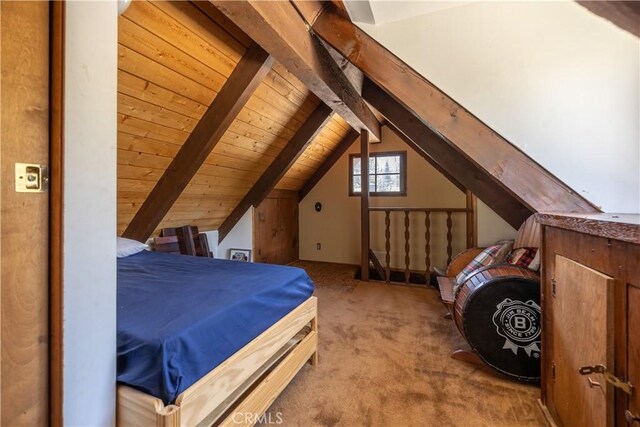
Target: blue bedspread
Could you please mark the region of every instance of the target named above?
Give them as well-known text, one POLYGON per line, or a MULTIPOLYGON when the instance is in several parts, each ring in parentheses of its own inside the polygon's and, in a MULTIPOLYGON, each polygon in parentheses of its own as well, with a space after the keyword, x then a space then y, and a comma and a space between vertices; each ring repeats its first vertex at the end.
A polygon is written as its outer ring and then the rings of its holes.
POLYGON ((307 299, 313 293, 313 283, 304 270, 298 268, 157 253, 146 251, 118 260, 117 295, 117 380, 161 399, 168 405, 183 391, 307 299))

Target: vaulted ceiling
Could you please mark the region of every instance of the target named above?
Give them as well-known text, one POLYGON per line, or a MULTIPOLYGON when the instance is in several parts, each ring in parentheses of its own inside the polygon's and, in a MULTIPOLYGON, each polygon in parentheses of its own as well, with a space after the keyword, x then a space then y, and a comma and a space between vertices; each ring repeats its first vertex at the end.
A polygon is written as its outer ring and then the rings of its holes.
POLYGON ((340 2, 313 1, 271 2, 252 1, 168 2, 135 1, 119 19, 118 122, 118 233, 142 240, 161 228, 190 224, 227 233, 249 206, 257 205, 272 188, 299 191, 303 197, 363 130, 375 140, 382 122, 387 122, 460 188, 469 188, 516 228, 533 211, 593 211, 598 210, 352 24, 340 2))
POLYGON ((462 1, 457 0, 437 1, 394 0, 344 0, 343 2, 352 20, 357 23, 380 24, 396 21, 441 10, 468 4, 473 2, 468 0, 462 1))
MULTIPOLYGON (((214 20, 225 22, 209 3, 135 1, 119 19, 118 122, 118 230, 121 234, 127 227, 243 56, 252 41, 232 26, 225 28, 214 20)), ((303 84, 276 61, 272 67, 188 185, 155 229, 194 223, 206 229, 217 229, 290 140, 320 102, 303 84)), ((349 125, 335 113, 276 186, 277 189, 299 190, 350 131, 349 125)))
MULTIPOLYGON (((422 1, 408 0, 342 0, 352 21, 357 23, 374 24, 383 24, 455 7, 462 6, 472 3, 481 3, 487 0, 426 0, 422 1)), ((594 13, 610 21, 619 27, 635 35, 640 37, 640 2, 633 0, 602 1, 598 0, 577 0, 577 3, 594 13)), ((556 0, 569 2, 574 0, 556 0)))

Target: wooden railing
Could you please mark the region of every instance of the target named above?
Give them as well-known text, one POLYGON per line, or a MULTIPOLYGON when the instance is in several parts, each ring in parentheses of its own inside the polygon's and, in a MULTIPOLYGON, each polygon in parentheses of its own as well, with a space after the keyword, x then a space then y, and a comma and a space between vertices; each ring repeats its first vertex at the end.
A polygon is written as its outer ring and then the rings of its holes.
MULTIPOLYGON (((432 215, 437 214, 442 214, 446 215, 446 244, 447 264, 451 261, 453 254, 453 214, 465 214, 467 219, 466 223, 471 224, 469 218, 474 215, 474 208, 416 208, 394 207, 369 207, 369 215, 373 212, 384 212, 385 235, 385 252, 384 267, 379 262, 369 247, 368 251, 377 270, 382 269, 379 273, 388 284, 391 278, 391 219, 392 213, 400 213, 404 215, 404 261, 405 263, 404 274, 405 283, 409 283, 411 272, 411 258, 410 254, 411 250, 410 240, 411 236, 411 220, 410 213, 424 213, 424 229, 425 269, 424 273, 427 283, 430 277, 432 244, 431 239, 432 215)), ((474 231, 467 225, 467 245, 474 240, 468 236, 474 231)))
MULTIPOLYGON (((364 185, 360 194, 361 208, 361 280, 369 281, 369 265, 372 260, 374 266, 387 283, 391 280, 391 245, 390 241, 391 233, 391 212, 404 212, 405 260, 405 283, 409 283, 411 273, 410 268, 410 212, 425 212, 425 277, 428 283, 430 277, 431 257, 431 215, 437 213, 446 213, 447 232, 447 257, 449 262, 453 255, 453 223, 452 216, 456 213, 466 213, 466 221, 467 247, 475 246, 477 235, 476 204, 476 197, 467 189, 460 189, 466 192, 466 208, 435 208, 371 207, 369 201, 369 186, 364 185), (370 240, 370 213, 382 210, 385 214, 385 267, 383 267, 371 249, 370 240)), ((362 130, 360 136, 361 182, 369 183, 369 134, 367 130, 362 130)))

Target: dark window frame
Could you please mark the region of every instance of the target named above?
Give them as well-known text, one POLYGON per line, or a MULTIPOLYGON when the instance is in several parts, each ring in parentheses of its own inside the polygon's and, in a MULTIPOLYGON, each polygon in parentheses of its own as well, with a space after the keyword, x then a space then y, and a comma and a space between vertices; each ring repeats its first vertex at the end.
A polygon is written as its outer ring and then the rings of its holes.
MULTIPOLYGON (((396 192, 370 192, 369 195, 375 197, 406 197, 407 193, 407 151, 389 151, 387 152, 375 152, 369 154, 369 158, 379 157, 398 156, 400 157, 400 191, 396 192)), ((349 172, 348 176, 349 184, 349 196, 360 196, 361 192, 355 192, 353 188, 353 179, 354 175, 353 166, 353 159, 362 157, 360 153, 359 153, 349 155, 349 172)), ((370 169, 369 176, 376 175, 385 175, 374 173, 372 174, 370 169)), ((394 173, 393 175, 398 175, 394 173)))

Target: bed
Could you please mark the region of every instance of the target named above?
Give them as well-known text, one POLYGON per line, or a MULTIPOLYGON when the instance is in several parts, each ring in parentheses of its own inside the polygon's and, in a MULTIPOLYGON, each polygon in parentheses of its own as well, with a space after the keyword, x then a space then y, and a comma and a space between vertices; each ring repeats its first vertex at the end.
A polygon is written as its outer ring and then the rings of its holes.
POLYGON ((118 366, 117 425, 191 426, 200 425, 253 425, 306 362, 317 363, 317 300, 312 295, 313 283, 302 269, 253 263, 247 263, 144 251, 118 260, 118 366))

